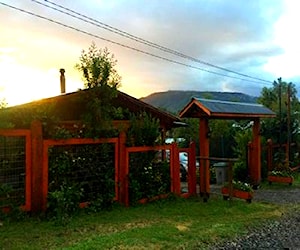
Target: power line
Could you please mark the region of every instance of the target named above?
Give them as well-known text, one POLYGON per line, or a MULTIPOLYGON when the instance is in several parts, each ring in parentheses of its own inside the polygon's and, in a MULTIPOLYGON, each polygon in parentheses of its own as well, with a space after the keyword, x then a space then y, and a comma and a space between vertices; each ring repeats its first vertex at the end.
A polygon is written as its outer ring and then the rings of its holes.
POLYGON ((69 8, 64 7, 63 5, 57 4, 53 2, 48 0, 43 0, 46 2, 56 7, 53 7, 35 0, 31 0, 34 2, 62 13, 77 19, 96 26, 102 28, 119 35, 135 41, 157 49, 171 54, 185 58, 198 63, 224 71, 238 75, 244 77, 267 83, 273 83, 270 81, 256 77, 241 73, 219 66, 213 64, 193 57, 160 45, 131 34, 104 23, 75 11, 69 8), (55 8, 57 7, 61 8, 62 9, 55 8))
POLYGON ((103 37, 99 36, 83 30, 77 28, 63 23, 49 18, 17 7, 1 2, 0 3, 0 4, 10 8, 33 16, 42 19, 56 24, 75 31, 82 33, 86 35, 91 36, 104 41, 135 51, 156 58, 169 62, 180 65, 195 69, 213 74, 239 80, 256 83, 261 84, 263 83, 261 82, 255 81, 227 75, 198 67, 180 62, 161 56, 132 47, 103 37))

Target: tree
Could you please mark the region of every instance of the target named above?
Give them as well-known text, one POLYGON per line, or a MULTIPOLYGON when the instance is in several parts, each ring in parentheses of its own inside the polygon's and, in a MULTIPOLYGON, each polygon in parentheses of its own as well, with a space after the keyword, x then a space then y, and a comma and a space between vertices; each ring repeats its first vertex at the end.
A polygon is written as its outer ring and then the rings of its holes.
POLYGON ((115 88, 119 87, 121 81, 121 77, 118 74, 115 68, 117 61, 114 57, 114 55, 109 52, 107 48, 102 49, 98 49, 94 42, 87 51, 83 50, 80 57, 80 63, 75 65, 78 70, 82 72, 85 86, 87 88, 92 88, 106 85, 115 88))
POLYGON ((0 100, 0 109, 6 108, 7 107, 7 103, 5 99, 6 98, 4 98, 0 100))
MULTIPOLYGON (((297 92, 294 84, 285 82, 280 78, 276 81, 274 81, 272 88, 263 88, 261 95, 258 99, 258 102, 266 106, 272 110, 276 113, 276 118, 272 119, 267 119, 262 121, 262 135, 266 140, 270 138, 274 143, 283 144, 290 142, 297 142, 298 138, 300 121, 299 117, 300 113, 300 108, 299 101, 297 97, 297 92), (288 109, 288 95, 290 99, 290 109, 288 109)), ((280 162, 285 160, 285 154, 279 149, 277 160, 280 162)))
POLYGON ((274 81, 273 87, 269 88, 264 87, 262 90, 261 95, 258 99, 258 102, 269 108, 276 113, 276 118, 263 120, 262 125, 262 135, 266 137, 266 139, 270 138, 276 143, 286 143, 288 135, 288 110, 288 89, 290 89, 290 128, 292 141, 296 141, 298 132, 299 124, 299 120, 300 108, 299 101, 297 97, 297 92, 294 84, 285 82, 279 77, 278 81, 274 81))
POLYGON ((121 114, 120 110, 111 105, 112 101, 117 95, 117 89, 120 85, 121 78, 118 74, 115 68, 117 62, 114 58, 114 55, 109 52, 107 48, 99 50, 93 42, 87 51, 83 50, 80 57, 80 62, 74 66, 82 73, 84 81, 84 87, 90 89, 90 91, 86 92, 84 96, 87 106, 87 110, 84 115, 83 119, 88 125, 86 135, 87 137, 112 136, 112 134, 107 132, 112 130, 111 122, 117 114, 121 114))

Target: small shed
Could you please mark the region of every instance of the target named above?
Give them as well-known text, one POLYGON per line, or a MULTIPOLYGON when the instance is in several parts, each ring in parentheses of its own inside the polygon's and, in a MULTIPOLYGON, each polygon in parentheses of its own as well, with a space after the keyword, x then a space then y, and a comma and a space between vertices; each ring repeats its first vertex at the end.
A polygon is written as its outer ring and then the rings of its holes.
POLYGON ((274 112, 261 104, 249 103, 233 102, 216 100, 197 98, 192 98, 190 102, 183 108, 179 115, 182 118, 199 118, 199 138, 200 150, 199 154, 201 159, 200 164, 200 194, 209 194, 209 156, 210 158, 209 149, 209 129, 208 122, 210 119, 247 120, 253 120, 253 147, 251 163, 249 167, 250 177, 252 180, 254 185, 258 185, 261 180, 261 147, 260 124, 260 118, 273 118, 276 116, 274 112))

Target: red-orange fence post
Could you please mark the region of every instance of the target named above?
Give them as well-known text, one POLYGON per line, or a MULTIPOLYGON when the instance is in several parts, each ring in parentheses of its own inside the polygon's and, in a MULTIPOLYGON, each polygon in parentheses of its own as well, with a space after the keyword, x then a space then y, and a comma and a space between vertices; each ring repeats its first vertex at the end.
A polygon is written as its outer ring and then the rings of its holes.
POLYGON ((129 165, 128 154, 126 151, 126 136, 125 132, 121 132, 119 136, 119 179, 119 202, 125 205, 125 206, 129 206, 129 196, 128 183, 129 165))
POLYGON ((171 146, 171 155, 172 161, 170 162, 171 170, 170 168, 171 174, 171 192, 173 192, 175 194, 179 195, 181 194, 180 185, 180 169, 179 154, 179 150, 176 143, 174 141, 171 146))
POLYGON ((260 184, 261 180, 261 145, 260 126, 260 120, 258 119, 254 119, 254 123, 252 128, 253 134, 253 144, 252 164, 250 168, 251 170, 251 174, 250 176, 253 182, 254 187, 255 186, 257 186, 260 184))
POLYGON ((200 153, 200 195, 204 197, 204 201, 206 201, 209 196, 210 190, 210 180, 209 163, 210 165, 209 156, 209 141, 210 133, 208 123, 208 119, 202 118, 200 118, 199 125, 199 137, 200 145, 199 149, 200 153))
POLYGON ((45 209, 44 204, 45 197, 43 197, 43 192, 42 188, 43 184, 43 144, 42 123, 36 120, 31 123, 31 132, 32 154, 32 169, 31 167, 32 173, 32 185, 31 206, 31 210, 34 214, 35 213, 39 212, 45 209))
POLYGON ((196 193, 196 146, 195 142, 191 142, 190 145, 189 149, 188 162, 188 191, 190 195, 195 195, 196 193))

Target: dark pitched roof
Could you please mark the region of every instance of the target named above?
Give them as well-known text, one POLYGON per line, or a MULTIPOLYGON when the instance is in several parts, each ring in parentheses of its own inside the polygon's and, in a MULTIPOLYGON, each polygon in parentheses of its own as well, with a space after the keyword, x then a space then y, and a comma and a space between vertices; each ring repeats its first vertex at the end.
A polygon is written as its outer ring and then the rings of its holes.
MULTIPOLYGON (((60 119, 65 121, 70 120, 80 120, 84 112, 86 112, 87 108, 84 102, 84 98, 81 98, 84 94, 94 90, 90 89, 86 89, 78 91, 36 101, 24 104, 6 108, 0 111, 0 119, 5 112, 15 111, 13 116, 18 116, 22 119, 24 119, 25 114, 39 110, 51 110, 51 114, 52 114, 60 119)), ((169 129, 176 126, 176 122, 180 122, 180 118, 178 117, 163 111, 153 106, 135 98, 120 91, 118 91, 117 97, 112 101, 112 105, 116 107, 121 107, 129 110, 129 111, 134 113, 145 112, 149 114, 153 117, 160 119, 161 125, 162 125, 169 129)))
POLYGON ((275 113, 266 107, 260 104, 250 103, 245 103, 224 101, 207 99, 196 98, 192 98, 190 102, 186 105, 180 113, 180 117, 204 117, 226 119, 241 119, 262 118, 275 117, 275 113))

